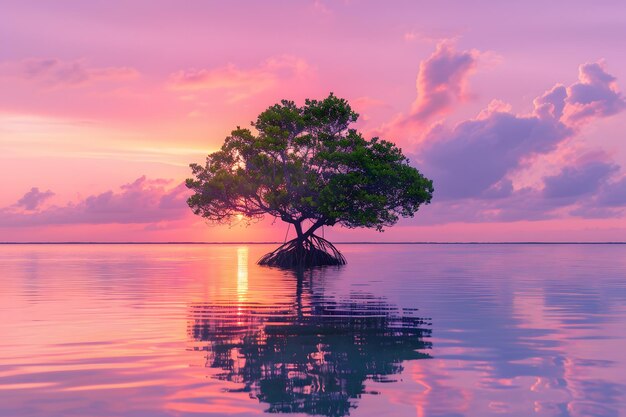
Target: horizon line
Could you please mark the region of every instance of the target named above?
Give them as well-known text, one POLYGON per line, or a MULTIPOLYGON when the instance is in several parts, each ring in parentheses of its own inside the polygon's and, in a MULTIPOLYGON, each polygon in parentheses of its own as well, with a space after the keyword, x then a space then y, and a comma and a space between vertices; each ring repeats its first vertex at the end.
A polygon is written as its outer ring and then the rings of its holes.
MULTIPOLYGON (((27 241, 23 242, 15 241, 8 241, 4 242, 0 242, 0 245, 108 245, 195 245, 243 245, 282 244, 285 242, 273 241, 217 241, 213 242, 201 241, 101 241, 27 241)), ((483 241, 388 241, 384 242, 370 241, 341 241, 332 243, 336 245, 346 244, 367 245, 371 244, 390 245, 461 245, 465 244, 478 245, 491 245, 498 244, 502 245, 543 244, 547 245, 584 244, 610 244, 625 245, 626 241, 483 241)))

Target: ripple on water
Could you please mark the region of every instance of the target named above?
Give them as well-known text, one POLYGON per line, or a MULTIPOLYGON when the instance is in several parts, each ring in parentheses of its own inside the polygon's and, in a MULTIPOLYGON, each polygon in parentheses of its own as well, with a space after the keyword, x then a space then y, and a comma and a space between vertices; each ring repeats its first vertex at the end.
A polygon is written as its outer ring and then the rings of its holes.
POLYGON ((0 416, 135 416, 256 415, 266 411, 333 416, 353 415, 566 416, 617 416, 625 408, 626 360, 623 350, 626 333, 626 245, 340 245, 350 263, 346 267, 321 269, 298 274, 257 266, 254 261, 271 248, 263 245, 4 245, 0 255, 3 284, 0 307, 0 416))

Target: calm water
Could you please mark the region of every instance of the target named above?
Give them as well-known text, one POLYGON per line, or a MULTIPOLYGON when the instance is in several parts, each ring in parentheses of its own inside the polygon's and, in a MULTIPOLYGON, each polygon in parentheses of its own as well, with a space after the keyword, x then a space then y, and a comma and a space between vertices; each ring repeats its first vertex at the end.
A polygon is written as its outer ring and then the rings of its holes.
POLYGON ((297 274, 257 266, 254 261, 274 247, 263 245, 0 245, 0 416, 66 417, 259 415, 270 412, 333 416, 626 416, 626 245, 340 245, 349 262, 347 266, 297 274))

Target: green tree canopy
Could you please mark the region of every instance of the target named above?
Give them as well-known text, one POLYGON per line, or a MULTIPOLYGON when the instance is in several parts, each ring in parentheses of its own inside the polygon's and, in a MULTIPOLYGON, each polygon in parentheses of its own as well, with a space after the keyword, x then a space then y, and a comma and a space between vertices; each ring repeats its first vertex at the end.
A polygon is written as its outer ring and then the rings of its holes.
POLYGON ((267 214, 293 225, 297 234, 294 243, 299 246, 314 236, 314 232, 321 227, 339 224, 347 228, 365 227, 381 230, 396 223, 400 217, 412 217, 421 205, 430 202, 433 190, 432 182, 411 166, 401 150, 391 142, 375 137, 368 141, 350 125, 357 121, 358 116, 344 99, 331 95, 322 100, 306 100, 304 106, 299 107, 292 101, 284 100, 261 113, 252 125, 253 129, 237 128, 226 139, 220 150, 207 156, 206 165, 191 164, 194 177, 187 180, 186 185, 195 192, 187 201, 194 213, 203 217, 212 223, 232 223, 239 220, 242 215, 249 219, 258 219, 267 214), (310 220, 308 230, 303 226, 310 220))

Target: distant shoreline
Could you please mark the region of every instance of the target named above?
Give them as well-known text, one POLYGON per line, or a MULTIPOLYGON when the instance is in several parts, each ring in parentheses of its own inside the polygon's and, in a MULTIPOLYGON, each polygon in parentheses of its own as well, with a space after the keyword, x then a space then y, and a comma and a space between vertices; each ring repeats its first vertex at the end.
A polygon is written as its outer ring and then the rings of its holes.
MULTIPOLYGON (((409 241, 387 242, 355 241, 348 241, 344 242, 336 242, 333 244, 340 245, 350 244, 353 245, 626 245, 626 242, 614 242, 610 241, 604 242, 588 242, 584 241, 576 242, 562 242, 558 241, 550 242, 531 241, 509 242, 470 242, 413 242, 409 241)), ((239 242, 178 242, 174 241, 170 242, 165 241, 161 242, 95 242, 60 241, 56 242, 0 242, 0 245, 245 245, 283 244, 279 241, 255 242, 249 242, 245 241, 239 242)))

